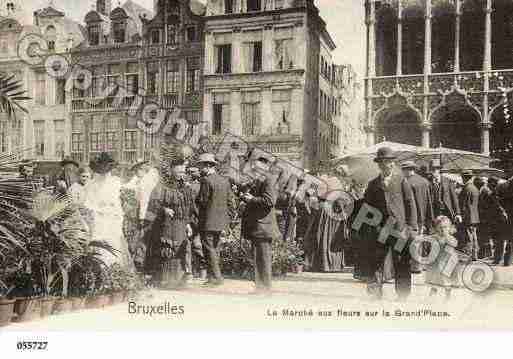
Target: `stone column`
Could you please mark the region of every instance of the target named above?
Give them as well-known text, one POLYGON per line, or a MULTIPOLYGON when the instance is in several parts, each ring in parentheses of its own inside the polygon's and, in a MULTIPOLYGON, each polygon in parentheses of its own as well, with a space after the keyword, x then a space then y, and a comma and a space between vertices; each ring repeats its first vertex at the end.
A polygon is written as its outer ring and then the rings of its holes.
POLYGON ((396 75, 398 76, 402 75, 402 21, 402 1, 400 0, 398 3, 397 25, 397 55, 396 59, 397 59, 396 75))
POLYGON ((372 87, 372 78, 375 77, 375 59, 376 55, 375 50, 375 2, 374 0, 367 0, 366 5, 367 9, 366 16, 367 40, 366 68, 365 91, 366 120, 369 125, 372 123, 372 96, 373 92, 372 87))
POLYGON ((484 72, 491 71, 491 49, 492 33, 491 35, 492 29, 491 19, 492 7, 492 0, 486 0, 485 17, 485 34, 484 49, 483 68, 484 72))
POLYGON ((242 135, 242 122, 241 99, 241 89, 233 89, 231 93, 230 102, 231 111, 230 122, 230 131, 234 134, 240 136, 242 135))
POLYGON ((271 87, 262 88, 261 99, 261 117, 262 121, 261 128, 261 135, 266 135, 272 133, 272 127, 274 124, 274 119, 272 111, 272 91, 271 87))
POLYGON ((461 0, 456 0, 455 26, 455 33, 454 56, 454 72, 460 72, 460 45, 461 11, 461 0))
POLYGON ((206 125, 202 126, 203 132, 201 135, 209 135, 212 127, 212 110, 213 104, 212 97, 213 95, 210 89, 205 89, 204 95, 203 108, 203 119, 202 119, 206 125))
POLYGON ((241 29, 238 27, 233 28, 232 47, 232 62, 231 60, 232 68, 232 73, 242 73, 244 69, 243 70, 244 63, 241 39, 241 29))
POLYGON ((431 147, 430 146, 430 137, 431 125, 427 123, 424 123, 422 126, 422 147, 427 148, 431 147))
POLYGON ((214 38, 212 32, 206 30, 205 35, 205 48, 204 71, 205 75, 213 74, 214 73, 213 64, 214 42, 214 38))
POLYGON ((431 11, 432 7, 431 4, 431 0, 426 0, 425 15, 425 37, 424 60, 424 75, 427 75, 431 73, 431 49, 432 43, 431 45, 432 21, 431 23, 432 15, 431 11))
POLYGON ((274 46, 273 35, 273 29, 272 25, 265 25, 264 28, 262 37, 263 45, 263 50, 262 48, 263 56, 263 65, 262 67, 264 72, 272 71, 273 67, 273 50, 274 46))
POLYGON ((489 134, 491 126, 491 123, 487 122, 486 123, 482 123, 481 128, 481 153, 488 156, 490 153, 490 134, 489 134))

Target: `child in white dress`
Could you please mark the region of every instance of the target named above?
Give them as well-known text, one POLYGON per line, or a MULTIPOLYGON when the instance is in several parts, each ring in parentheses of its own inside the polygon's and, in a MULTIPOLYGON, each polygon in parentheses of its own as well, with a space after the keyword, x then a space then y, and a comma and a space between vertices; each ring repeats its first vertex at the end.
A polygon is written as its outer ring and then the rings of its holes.
POLYGON ((430 296, 433 296, 437 294, 439 288, 444 288, 446 301, 450 298, 452 285, 455 281, 455 275, 448 276, 443 273, 445 258, 446 258, 445 251, 449 249, 447 246, 454 248, 457 248, 457 241, 453 235, 457 231, 449 218, 445 216, 440 216, 435 219, 434 234, 429 238, 439 243, 440 250, 434 262, 426 266, 426 284, 431 285, 430 296))

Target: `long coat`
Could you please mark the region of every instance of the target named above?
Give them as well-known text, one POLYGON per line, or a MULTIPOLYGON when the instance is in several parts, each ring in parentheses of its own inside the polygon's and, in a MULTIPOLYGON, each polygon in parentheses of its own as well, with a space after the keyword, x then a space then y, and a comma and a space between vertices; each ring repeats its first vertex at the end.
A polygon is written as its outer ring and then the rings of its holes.
POLYGON ((433 180, 431 183, 431 192, 433 196, 433 203, 434 217, 436 217, 445 214, 441 207, 444 206, 449 213, 447 213, 453 221, 456 216, 461 214, 458 198, 456 192, 455 185, 452 180, 442 176, 440 180, 439 190, 438 195, 433 180))
POLYGON ((423 227, 430 228, 434 219, 433 207, 431 190, 429 181, 422 177, 417 174, 413 174, 413 175, 407 178, 407 180, 410 185, 412 189, 415 200, 417 212, 417 217, 419 228, 420 230, 423 227))
POLYGON ((227 230, 230 223, 230 215, 235 207, 233 203, 233 192, 229 180, 225 177, 215 173, 202 178, 199 193, 196 201, 199 213, 199 230, 202 232, 219 232, 227 230))
POLYGON ((479 200, 479 191, 475 185, 470 180, 464 187, 460 194, 459 199, 460 208, 462 212, 463 222, 466 225, 474 225, 480 223, 478 206, 479 200))
POLYGON ((270 178, 266 178, 263 180, 256 180, 250 191, 254 198, 246 204, 242 217, 241 225, 243 237, 250 240, 275 240, 280 238, 280 232, 278 228, 276 215, 274 207, 276 203, 277 196, 276 191, 270 178))

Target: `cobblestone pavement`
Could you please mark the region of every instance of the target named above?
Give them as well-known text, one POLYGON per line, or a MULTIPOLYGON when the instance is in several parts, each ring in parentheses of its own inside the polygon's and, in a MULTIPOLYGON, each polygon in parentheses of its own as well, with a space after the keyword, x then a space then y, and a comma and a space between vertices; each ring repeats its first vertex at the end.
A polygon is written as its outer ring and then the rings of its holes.
POLYGON ((12 324, 4 330, 54 331, 67 330, 123 331, 142 330, 289 330, 294 329, 305 330, 312 329, 335 330, 366 329, 513 329, 513 290, 491 290, 484 296, 459 288, 453 289, 453 297, 448 303, 444 302, 442 297, 428 297, 429 287, 424 285, 423 274, 415 275, 412 295, 404 302, 397 302, 392 283, 384 286, 384 301, 368 301, 364 283, 354 280, 349 273, 304 273, 290 275, 274 281, 274 288, 271 295, 253 295, 253 282, 243 280, 227 279, 222 287, 204 288, 200 280, 193 280, 187 289, 178 291, 150 290, 131 302, 99 309, 87 310, 53 316, 34 322, 12 324), (162 306, 160 314, 154 313, 162 306))

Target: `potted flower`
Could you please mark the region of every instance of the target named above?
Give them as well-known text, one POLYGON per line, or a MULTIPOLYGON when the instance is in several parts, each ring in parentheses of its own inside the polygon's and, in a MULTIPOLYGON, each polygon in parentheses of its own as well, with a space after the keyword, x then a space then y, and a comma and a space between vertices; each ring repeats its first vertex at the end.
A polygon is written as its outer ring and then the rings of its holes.
POLYGON ((14 289, 14 285, 9 287, 4 282, 0 281, 0 327, 4 326, 9 324, 14 314, 14 309, 15 299, 9 297, 10 293, 14 289))

